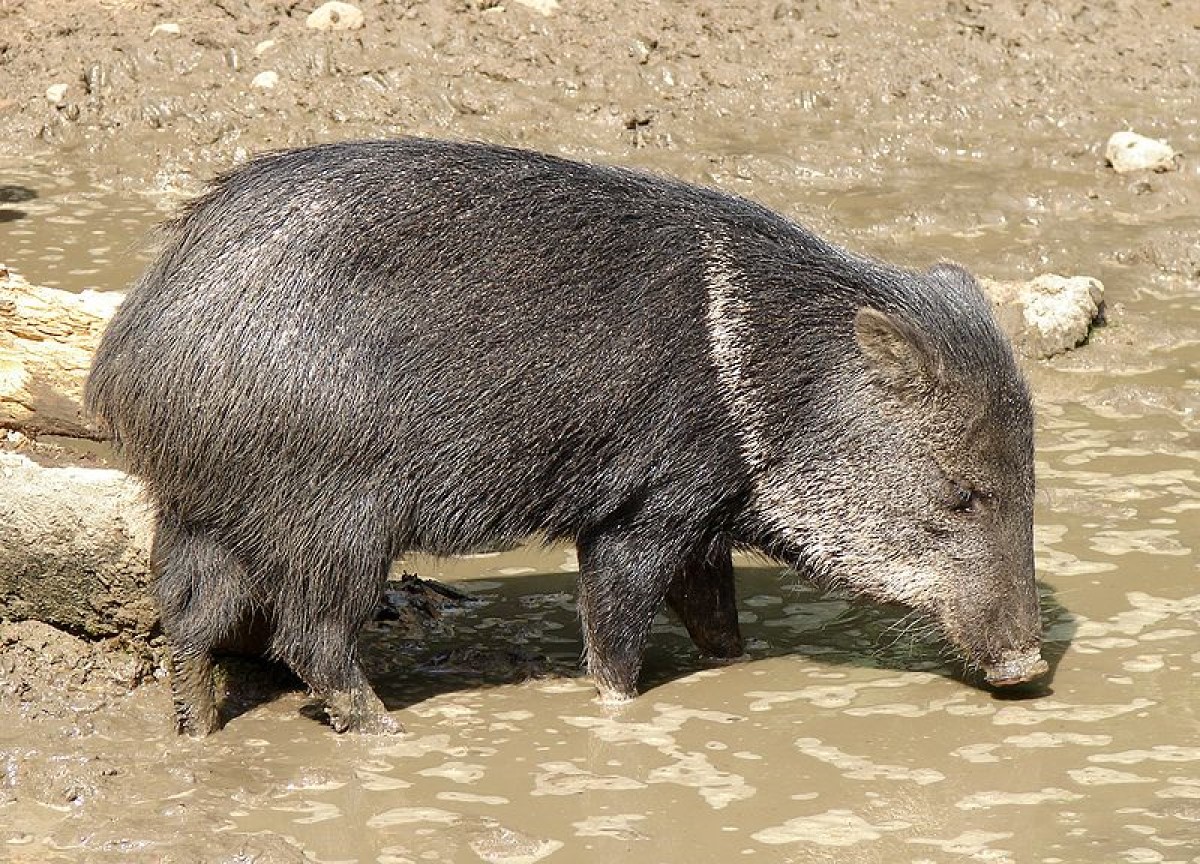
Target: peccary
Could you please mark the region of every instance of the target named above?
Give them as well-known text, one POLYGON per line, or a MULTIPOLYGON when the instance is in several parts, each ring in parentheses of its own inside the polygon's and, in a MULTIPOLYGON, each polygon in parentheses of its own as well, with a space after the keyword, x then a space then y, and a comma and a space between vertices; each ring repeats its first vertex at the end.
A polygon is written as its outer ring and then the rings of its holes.
POLYGON ((396 729, 356 660, 356 634, 379 598, 390 562, 409 549, 445 555, 530 537, 575 543, 580 561, 578 596, 589 672, 606 700, 632 698, 652 618, 665 601, 708 655, 741 654, 730 550, 746 546, 792 565, 819 584, 926 613, 964 660, 1001 686, 1044 674, 1032 549, 1032 411, 1027 389, 976 281, 954 264, 916 272, 850 254, 750 200, 669 179, 496 146, 412 139, 333 144, 265 155, 223 176, 166 229, 164 249, 126 298, 97 351, 85 398, 158 508, 154 563, 179 727, 203 735, 219 726, 210 652, 255 619, 267 622, 269 655, 285 662, 322 699, 334 729, 396 729))

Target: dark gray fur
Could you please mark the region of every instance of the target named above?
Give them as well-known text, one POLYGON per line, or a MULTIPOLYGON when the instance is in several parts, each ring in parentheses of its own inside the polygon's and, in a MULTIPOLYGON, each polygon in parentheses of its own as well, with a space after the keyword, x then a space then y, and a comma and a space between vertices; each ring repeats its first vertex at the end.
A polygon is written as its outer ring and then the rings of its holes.
POLYGON ((264 156, 224 176, 165 230, 165 247, 119 309, 96 355, 86 405, 109 427, 132 472, 144 480, 159 513, 155 558, 164 629, 173 646, 180 727, 201 734, 218 725, 208 655, 256 617, 270 624, 270 648, 323 698, 337 729, 391 726, 355 660, 355 634, 375 606, 390 561, 410 549, 444 555, 533 536, 576 543, 581 559, 580 600, 590 670, 607 695, 632 695, 651 618, 666 598, 704 650, 724 657, 741 653, 728 552, 736 545, 756 548, 801 566, 816 579, 894 601, 863 574, 900 558, 986 595, 987 603, 947 596, 904 599, 938 619, 969 661, 982 664, 1038 643, 1031 546, 1032 444, 1029 397, 981 293, 965 271, 944 264, 923 275, 851 255, 753 202, 667 179, 499 147, 420 140, 334 144, 264 156), (713 249, 729 261, 748 308, 745 383, 756 400, 770 471, 792 477, 797 522, 783 530, 760 512, 737 418, 717 376, 707 320, 713 249), (963 506, 948 481, 989 489, 963 506))

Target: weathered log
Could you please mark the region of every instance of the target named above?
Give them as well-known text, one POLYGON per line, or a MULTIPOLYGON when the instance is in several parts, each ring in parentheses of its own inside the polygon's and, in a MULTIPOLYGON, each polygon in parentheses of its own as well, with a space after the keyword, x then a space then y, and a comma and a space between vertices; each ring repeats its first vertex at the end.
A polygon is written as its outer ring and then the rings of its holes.
MULTIPOLYGON (((146 636, 157 619, 149 593, 150 516, 137 481, 117 470, 43 466, 20 454, 0 452, 0 618, 41 620, 89 636, 146 636)), ((0 425, 31 436, 43 433, 97 439, 103 434, 82 416, 81 395, 92 355, 105 325, 123 298, 122 294, 86 292, 79 294, 34 286, 0 269, 0 425)), ((1071 347, 1086 338, 1090 327, 1103 311, 1102 287, 1094 280, 1041 277, 1029 283, 986 283, 1004 325, 1026 356, 1048 356, 1071 347)))
POLYGON ((114 292, 85 291, 79 294, 31 285, 18 276, 0 270, 0 427, 20 430, 28 435, 51 434, 99 440, 106 436, 82 414, 81 395, 93 353, 105 326, 125 295, 114 292))
POLYGON ((137 481, 117 470, 75 467, 46 467, 21 454, 0 452, 0 618, 41 620, 74 632, 92 636, 147 635, 157 618, 147 586, 150 580, 149 553, 152 533, 150 513, 137 481))

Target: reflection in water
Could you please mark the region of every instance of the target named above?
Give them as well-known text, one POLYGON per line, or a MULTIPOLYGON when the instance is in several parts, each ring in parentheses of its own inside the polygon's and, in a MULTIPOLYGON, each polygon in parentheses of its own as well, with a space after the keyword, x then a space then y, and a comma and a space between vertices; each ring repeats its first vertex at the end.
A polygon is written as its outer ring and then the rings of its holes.
POLYGON ((0 184, 0 223, 12 222, 27 216, 26 211, 8 205, 25 202, 37 197, 37 193, 33 190, 23 186, 0 184))

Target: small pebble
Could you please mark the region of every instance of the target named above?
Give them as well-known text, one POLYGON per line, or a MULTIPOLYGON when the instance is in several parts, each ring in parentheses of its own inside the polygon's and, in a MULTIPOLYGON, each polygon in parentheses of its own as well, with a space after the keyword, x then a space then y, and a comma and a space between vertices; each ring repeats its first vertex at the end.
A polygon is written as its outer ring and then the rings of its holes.
POLYGON ((279 82, 279 74, 273 70, 266 70, 255 75, 251 82, 252 87, 260 89, 273 89, 279 82))
POLYGON ((550 16, 557 12, 559 8, 558 0, 515 0, 516 3, 536 11, 545 16, 550 16))
POLYGON ((278 44, 276 39, 267 39, 260 42, 255 45, 252 52, 255 57, 260 57, 268 51, 274 48, 278 44))
POLYGON ((160 34, 175 36, 179 36, 181 32, 180 24, 173 22, 159 22, 153 26, 150 36, 154 36, 160 34))
POLYGON ((1115 171, 1119 173, 1127 173, 1146 170, 1159 171, 1169 171, 1177 168, 1180 154, 1165 141, 1146 137, 1130 131, 1119 131, 1111 136, 1106 145, 1105 156, 1115 171))
POLYGON ((69 85, 65 83, 57 83, 48 87, 45 93, 45 97, 48 102, 54 105, 61 105, 64 101, 67 93, 69 89, 69 85))
POLYGON ((306 20, 306 24, 308 28, 322 31, 359 29, 364 26, 365 19, 362 11, 352 4, 335 0, 329 0, 310 13, 306 20))

